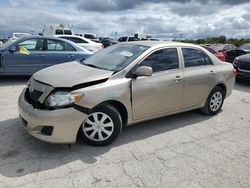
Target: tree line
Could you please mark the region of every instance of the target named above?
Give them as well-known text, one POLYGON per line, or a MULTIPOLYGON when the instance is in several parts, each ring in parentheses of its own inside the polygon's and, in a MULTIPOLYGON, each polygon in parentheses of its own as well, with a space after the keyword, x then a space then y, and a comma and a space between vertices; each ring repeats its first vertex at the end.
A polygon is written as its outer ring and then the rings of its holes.
POLYGON ((250 39, 242 38, 241 39, 231 38, 227 39, 226 36, 221 36, 217 37, 211 37, 196 39, 174 39, 174 41, 187 43, 202 44, 225 44, 227 43, 232 44, 236 46, 239 46, 245 43, 250 43, 250 39))

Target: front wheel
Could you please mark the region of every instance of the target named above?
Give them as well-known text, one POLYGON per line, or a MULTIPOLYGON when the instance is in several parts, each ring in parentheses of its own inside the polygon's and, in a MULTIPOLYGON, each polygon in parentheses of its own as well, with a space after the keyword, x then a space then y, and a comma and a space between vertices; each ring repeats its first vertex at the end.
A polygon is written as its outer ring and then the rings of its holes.
POLYGON ((223 104, 224 100, 225 94, 222 88, 216 86, 210 93, 208 97, 205 105, 201 110, 204 114, 209 115, 213 115, 217 114, 220 110, 223 104))
POLYGON ((119 113, 113 106, 109 105, 105 105, 98 108, 89 114, 86 120, 83 122, 79 131, 80 131, 81 138, 88 144, 96 146, 104 146, 109 144, 113 142, 120 134, 122 130, 122 121, 121 117, 119 113))

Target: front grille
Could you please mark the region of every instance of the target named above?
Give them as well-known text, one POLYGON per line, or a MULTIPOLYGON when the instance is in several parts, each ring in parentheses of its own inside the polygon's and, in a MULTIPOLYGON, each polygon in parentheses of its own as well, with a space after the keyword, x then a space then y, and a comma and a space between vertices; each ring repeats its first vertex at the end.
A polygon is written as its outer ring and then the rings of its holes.
POLYGON ((240 61, 239 65, 239 69, 244 70, 250 71, 250 61, 248 62, 240 61))
MULTIPOLYGON (((25 92, 25 97, 26 101, 30 104, 35 108, 40 109, 44 109, 45 107, 45 105, 40 103, 38 100, 39 97, 36 96, 40 95, 36 92, 34 95, 34 91, 32 92, 33 94, 31 98, 31 92, 30 94, 28 87, 25 92)), ((41 93, 40 97, 42 95, 41 93)))

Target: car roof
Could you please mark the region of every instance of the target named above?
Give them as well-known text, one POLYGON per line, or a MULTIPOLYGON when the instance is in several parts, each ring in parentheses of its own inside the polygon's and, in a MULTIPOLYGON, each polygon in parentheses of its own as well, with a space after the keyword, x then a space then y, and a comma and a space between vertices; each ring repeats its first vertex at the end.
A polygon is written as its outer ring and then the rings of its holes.
POLYGON ((202 48, 199 45, 187 43, 178 42, 168 41, 152 41, 146 40, 148 41, 139 41, 123 42, 129 44, 134 44, 147 46, 151 47, 156 46, 172 46, 179 47, 177 46, 190 47, 202 48))
MULTIPOLYGON (((88 53, 88 50, 84 48, 69 40, 65 39, 52 36, 46 36, 34 35, 31 35, 27 36, 23 36, 16 41, 14 42, 17 42, 21 40, 25 40, 34 38, 49 39, 62 41, 67 43, 73 46, 79 51, 79 50, 82 51, 87 51, 88 53)), ((64 35, 67 36, 72 36, 70 35, 64 35)))
POLYGON ((87 38, 81 36, 75 35, 54 35, 56 39, 57 38, 64 37, 75 38, 79 38, 85 40, 89 43, 94 43, 94 42, 87 38))

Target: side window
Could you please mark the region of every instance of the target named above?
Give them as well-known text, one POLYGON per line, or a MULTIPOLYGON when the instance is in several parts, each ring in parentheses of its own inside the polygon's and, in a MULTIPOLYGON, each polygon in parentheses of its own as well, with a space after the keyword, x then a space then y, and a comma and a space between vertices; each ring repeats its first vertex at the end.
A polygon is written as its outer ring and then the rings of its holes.
POLYGON ((64 34, 67 35, 72 35, 72 31, 70 30, 64 30, 64 34))
POLYGON ((64 51, 65 49, 65 43, 62 41, 48 39, 47 42, 47 50, 50 51, 64 51))
POLYGON ((76 49, 72 46, 69 44, 65 43, 65 51, 76 51, 76 49))
POLYGON ((212 64, 211 60, 209 59, 207 55, 206 55, 200 50, 196 49, 182 48, 183 55, 184 57, 185 67, 192 67, 197 66, 208 65, 212 64))
POLYGON ((55 32, 56 35, 63 35, 63 30, 61 29, 56 29, 55 32))
POLYGON ((43 44, 44 40, 42 39, 30 39, 26 40, 18 44, 18 48, 19 47, 21 46, 26 48, 27 50, 32 51, 42 51, 43 49, 43 44))
POLYGON ((117 41, 121 42, 125 42, 127 39, 127 37, 122 37, 117 41))
POLYGON ((178 54, 176 48, 168 48, 160 50, 159 50, 153 53, 146 58, 140 65, 141 66, 148 66, 152 67, 153 71, 153 72, 157 72, 166 70, 175 69, 179 68, 178 54))
POLYGON ((67 39, 70 40, 76 43, 88 43, 88 42, 80 38, 75 37, 71 37, 67 39))

